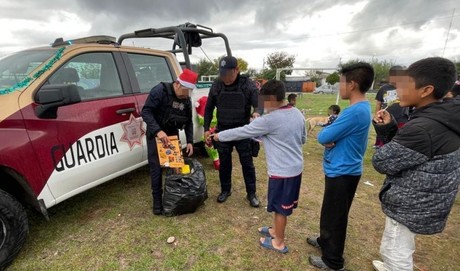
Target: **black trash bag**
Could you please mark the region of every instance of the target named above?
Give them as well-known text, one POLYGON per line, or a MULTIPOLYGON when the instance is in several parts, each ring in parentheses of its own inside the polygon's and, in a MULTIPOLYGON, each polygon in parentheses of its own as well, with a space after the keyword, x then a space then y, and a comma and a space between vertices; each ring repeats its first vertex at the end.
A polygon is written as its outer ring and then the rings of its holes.
POLYGON ((208 197, 205 174, 203 166, 195 159, 185 159, 186 164, 190 165, 190 174, 178 174, 172 169, 167 169, 166 173, 163 200, 163 208, 165 216, 171 216, 191 213, 195 212, 198 207, 201 206, 208 197))

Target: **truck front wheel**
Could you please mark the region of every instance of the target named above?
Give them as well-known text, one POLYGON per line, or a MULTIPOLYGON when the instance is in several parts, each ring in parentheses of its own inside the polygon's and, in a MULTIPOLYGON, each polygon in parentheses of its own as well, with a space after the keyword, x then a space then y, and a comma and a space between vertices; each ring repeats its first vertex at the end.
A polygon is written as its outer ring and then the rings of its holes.
POLYGON ((22 247, 28 234, 28 222, 27 215, 22 205, 14 198, 9 194, 2 190, 0 190, 0 270, 2 270, 8 266, 14 259, 22 247))

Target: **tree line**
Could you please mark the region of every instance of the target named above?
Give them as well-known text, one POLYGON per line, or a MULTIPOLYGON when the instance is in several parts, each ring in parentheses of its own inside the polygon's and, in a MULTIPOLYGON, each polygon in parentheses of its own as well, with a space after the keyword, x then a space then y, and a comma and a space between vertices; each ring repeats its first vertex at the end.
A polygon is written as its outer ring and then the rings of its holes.
MULTIPOLYGON (((326 75, 325 81, 332 85, 339 82, 339 75, 338 71, 342 66, 363 61, 368 62, 373 66, 375 74, 374 84, 374 88, 378 88, 382 84, 387 82, 390 67, 398 64, 393 61, 373 59, 369 62, 361 59, 353 59, 339 64, 336 71, 326 73, 320 70, 309 70, 304 72, 305 76, 310 78, 310 80, 316 82, 318 87, 321 83, 322 79, 326 75)), ((281 51, 269 53, 264 59, 264 68, 259 71, 248 67, 248 62, 241 58, 238 58, 238 66, 241 73, 245 73, 254 78, 267 80, 275 78, 277 68, 293 68, 297 56, 281 51)), ((220 57, 214 60, 202 59, 196 64, 196 69, 200 77, 203 75, 218 75, 218 64, 220 57)), ((281 80, 285 80, 286 75, 292 74, 292 70, 286 70, 281 73, 281 80)), ((460 61, 453 61, 456 63, 457 69, 460 73, 460 61)))

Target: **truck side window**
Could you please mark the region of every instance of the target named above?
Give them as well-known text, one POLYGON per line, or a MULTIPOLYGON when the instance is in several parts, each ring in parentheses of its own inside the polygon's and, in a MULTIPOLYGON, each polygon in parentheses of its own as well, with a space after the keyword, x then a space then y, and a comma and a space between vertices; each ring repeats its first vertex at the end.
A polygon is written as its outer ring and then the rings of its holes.
POLYGON ((172 82, 173 78, 167 62, 164 57, 148 55, 137 54, 129 53, 128 55, 131 62, 135 71, 136 76, 140 88, 140 92, 144 93, 148 93, 156 85, 161 82, 172 82))
POLYGON ((76 56, 67 62, 61 67, 49 78, 48 82, 51 84, 75 84, 78 88, 82 100, 86 100, 99 98, 103 98, 123 95, 123 91, 121 86, 120 79, 112 54, 103 52, 97 53, 89 53, 76 56))

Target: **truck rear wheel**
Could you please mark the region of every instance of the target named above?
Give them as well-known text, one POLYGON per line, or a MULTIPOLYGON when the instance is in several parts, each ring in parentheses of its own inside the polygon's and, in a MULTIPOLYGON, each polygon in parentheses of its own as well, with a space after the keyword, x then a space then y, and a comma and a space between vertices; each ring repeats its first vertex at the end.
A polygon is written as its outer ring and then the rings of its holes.
POLYGON ((2 190, 0 190, 0 270, 2 270, 8 266, 14 259, 22 247, 28 234, 28 221, 26 212, 21 204, 9 194, 2 190))

